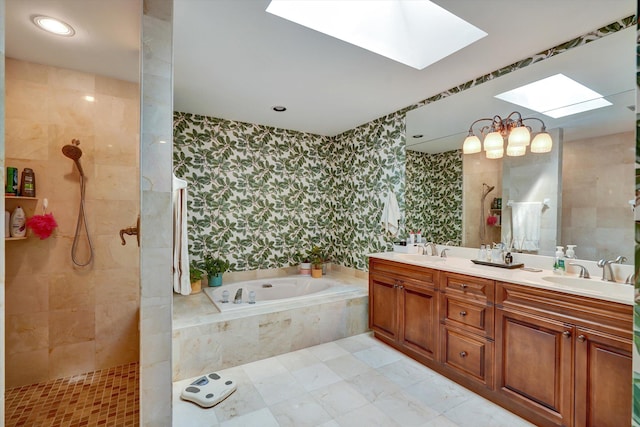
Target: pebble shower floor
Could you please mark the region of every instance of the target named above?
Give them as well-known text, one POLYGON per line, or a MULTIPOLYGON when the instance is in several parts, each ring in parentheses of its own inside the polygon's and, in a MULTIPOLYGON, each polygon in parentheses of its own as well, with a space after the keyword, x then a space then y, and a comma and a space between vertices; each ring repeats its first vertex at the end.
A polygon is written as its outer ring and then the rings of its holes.
POLYGON ((20 426, 37 427, 70 426, 116 426, 120 427, 137 426, 139 418, 139 371, 138 362, 126 365, 31 385, 5 390, 5 423, 7 427, 20 426))

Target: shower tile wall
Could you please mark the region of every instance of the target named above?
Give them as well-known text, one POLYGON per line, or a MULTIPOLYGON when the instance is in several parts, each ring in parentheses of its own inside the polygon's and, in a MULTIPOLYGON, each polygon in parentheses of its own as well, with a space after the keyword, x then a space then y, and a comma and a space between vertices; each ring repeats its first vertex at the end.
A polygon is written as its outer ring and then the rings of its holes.
POLYGON ((563 152, 562 211, 562 240, 559 244, 578 244, 576 251, 579 258, 590 259, 612 259, 623 254, 631 263, 634 258, 633 250, 634 242, 633 222, 634 216, 629 201, 635 198, 634 176, 629 171, 634 162, 634 132, 628 132, 574 141, 565 143, 563 152), (611 250, 611 241, 620 242, 618 250, 611 250))
MULTIPOLYGON (((139 88, 137 84, 80 72, 6 58, 6 92, 5 165, 20 168, 30 167, 35 171, 38 201, 23 203, 28 215, 42 213, 43 199, 47 198, 58 227, 50 239, 39 240, 35 235, 26 240, 6 242, 6 381, 8 388, 115 366, 138 360, 139 258, 135 238, 129 238, 127 246, 121 246, 118 230, 135 224, 139 209, 138 147, 139 121, 139 88), (86 176, 86 209, 88 225, 95 251, 92 268, 75 268, 70 258, 79 205, 79 175, 73 161, 62 155, 61 148, 74 138, 79 139, 83 153, 81 161, 86 176), (95 102, 85 100, 86 95, 94 96, 95 102)), ((86 241, 82 238, 78 258, 85 261, 88 253, 86 241)))

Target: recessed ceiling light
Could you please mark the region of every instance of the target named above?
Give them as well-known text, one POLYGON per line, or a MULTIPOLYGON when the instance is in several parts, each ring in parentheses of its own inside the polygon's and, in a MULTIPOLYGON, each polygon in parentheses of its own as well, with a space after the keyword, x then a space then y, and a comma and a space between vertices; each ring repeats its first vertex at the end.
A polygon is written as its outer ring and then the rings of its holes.
POLYGON ((287 110, 287 108, 283 106, 276 106, 272 107, 272 109, 277 112, 283 112, 287 110))
POLYGON ((349 0, 336 1, 316 0, 295 1, 285 0, 272 0, 265 11, 339 39, 420 70, 461 49, 488 34, 430 1, 424 0, 407 1, 349 0))
POLYGON ((423 137, 425 135, 421 134, 416 134, 411 137, 418 139, 423 137))
POLYGON ((86 95, 83 97, 86 101, 91 102, 95 102, 95 97, 90 95, 86 95))
POLYGON ((557 74, 500 94, 494 97, 541 113, 553 118, 557 118, 612 105, 609 101, 605 100, 599 93, 562 74, 557 74))
POLYGON ((50 17, 42 15, 34 15, 31 19, 34 24, 39 28, 43 30, 57 35, 69 37, 73 36, 75 34, 75 30, 69 25, 62 21, 55 18, 50 17))

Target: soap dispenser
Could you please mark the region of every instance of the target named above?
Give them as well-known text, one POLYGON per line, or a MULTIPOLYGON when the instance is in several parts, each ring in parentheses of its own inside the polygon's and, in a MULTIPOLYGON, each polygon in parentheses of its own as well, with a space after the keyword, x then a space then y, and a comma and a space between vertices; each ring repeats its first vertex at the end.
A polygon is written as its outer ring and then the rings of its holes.
POLYGON ((576 258, 575 249, 577 245, 567 245, 566 256, 567 259, 574 259, 576 258))
POLYGON ((555 258, 554 259, 553 272, 557 274, 564 274, 565 272, 565 257, 564 255, 563 246, 556 246, 555 258))

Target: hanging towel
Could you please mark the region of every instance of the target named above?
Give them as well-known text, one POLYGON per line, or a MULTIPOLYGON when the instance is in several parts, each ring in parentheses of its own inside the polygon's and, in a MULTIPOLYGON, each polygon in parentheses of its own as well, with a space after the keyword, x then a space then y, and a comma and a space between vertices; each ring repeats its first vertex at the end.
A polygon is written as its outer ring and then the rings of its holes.
POLYGON ((395 236, 397 235, 399 228, 400 212, 397 200, 395 195, 392 190, 387 193, 385 202, 380 221, 385 231, 395 236))
POLYGON ((189 295, 191 291, 189 272, 188 240, 187 223, 187 182, 173 175, 173 194, 172 196, 173 208, 173 285, 174 291, 183 295, 189 295))
POLYGON ((542 202, 513 202, 511 206, 512 212, 512 235, 515 249, 527 251, 539 251, 542 207, 542 202))

